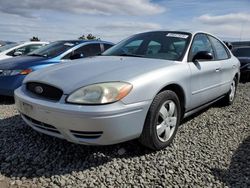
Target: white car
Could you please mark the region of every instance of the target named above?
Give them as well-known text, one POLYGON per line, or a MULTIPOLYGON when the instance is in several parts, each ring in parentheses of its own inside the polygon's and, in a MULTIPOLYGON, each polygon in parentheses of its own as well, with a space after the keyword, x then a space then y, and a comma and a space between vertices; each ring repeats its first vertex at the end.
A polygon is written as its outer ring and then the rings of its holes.
POLYGON ((2 46, 1 48, 0 46, 0 60, 6 59, 17 56, 24 55, 25 55, 49 43, 47 42, 24 42, 22 43, 16 43, 2 46))

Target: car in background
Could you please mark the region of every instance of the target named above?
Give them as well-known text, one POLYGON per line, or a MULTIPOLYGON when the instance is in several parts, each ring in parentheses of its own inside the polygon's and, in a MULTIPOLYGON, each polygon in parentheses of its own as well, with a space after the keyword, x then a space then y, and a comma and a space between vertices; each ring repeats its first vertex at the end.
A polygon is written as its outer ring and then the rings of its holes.
POLYGON ((250 46, 250 41, 232 41, 234 42, 229 42, 232 44, 233 48, 242 47, 246 46, 250 46))
POLYGON ((0 43, 0 47, 6 45, 10 44, 14 44, 16 42, 6 41, 2 41, 1 39, 0 43))
POLYGON ((0 60, 11 58, 17 56, 25 55, 39 48, 48 44, 48 42, 25 42, 23 43, 18 43, 8 44, 0 47, 0 60))
POLYGON ((24 81, 22 86, 15 91, 15 99, 17 107, 24 121, 36 131, 70 141, 75 143, 93 145, 108 145, 138 138, 142 144, 154 150, 162 149, 171 143, 176 134, 181 118, 189 116, 221 98, 228 105, 233 103, 240 74, 239 69, 240 65, 239 61, 230 51, 222 41, 210 34, 202 32, 160 31, 154 31, 135 35, 110 48, 100 56, 83 60, 77 60, 70 65, 65 63, 31 73, 24 81))
POLYGON ((61 62, 65 62, 76 59, 81 58, 98 55, 107 49, 114 45, 113 43, 102 41, 97 40, 97 41, 93 40, 89 41, 79 40, 66 40, 60 41, 53 42, 41 48, 30 53, 26 56, 17 57, 0 61, 0 95, 13 96, 14 90, 20 86, 22 82, 26 75, 36 70, 56 64, 61 62))
POLYGON ((248 80, 250 77, 250 46, 246 46, 244 47, 237 47, 232 50, 232 52, 239 60, 241 64, 240 70, 241 72, 241 78, 244 80, 248 80))

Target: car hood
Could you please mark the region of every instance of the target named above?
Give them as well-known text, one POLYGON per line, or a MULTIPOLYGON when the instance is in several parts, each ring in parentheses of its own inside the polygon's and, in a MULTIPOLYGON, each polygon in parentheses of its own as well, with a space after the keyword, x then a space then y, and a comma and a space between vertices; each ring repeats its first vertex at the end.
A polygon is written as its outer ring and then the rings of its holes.
POLYGON ((103 82, 114 81, 125 81, 129 82, 136 77, 154 70, 176 64, 180 64, 173 61, 154 59, 131 57, 107 56, 99 56, 90 58, 75 60, 71 62, 62 63, 51 67, 36 71, 27 76, 23 83, 32 82, 38 82, 45 83, 61 88, 65 94, 68 94, 75 90, 79 88, 90 84, 103 82))
POLYGON ((39 63, 43 63, 47 61, 48 59, 44 57, 25 56, 24 56, 20 57, 16 57, 3 60, 0 61, 0 69, 5 70, 11 70, 24 69, 30 67, 34 65, 38 65, 39 63))

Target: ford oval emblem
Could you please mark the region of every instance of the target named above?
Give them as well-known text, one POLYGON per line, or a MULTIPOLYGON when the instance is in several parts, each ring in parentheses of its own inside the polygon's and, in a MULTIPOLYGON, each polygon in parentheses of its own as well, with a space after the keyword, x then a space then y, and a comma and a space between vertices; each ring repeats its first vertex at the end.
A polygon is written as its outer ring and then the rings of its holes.
POLYGON ((43 88, 40 86, 36 86, 34 89, 36 93, 41 94, 43 93, 43 88))

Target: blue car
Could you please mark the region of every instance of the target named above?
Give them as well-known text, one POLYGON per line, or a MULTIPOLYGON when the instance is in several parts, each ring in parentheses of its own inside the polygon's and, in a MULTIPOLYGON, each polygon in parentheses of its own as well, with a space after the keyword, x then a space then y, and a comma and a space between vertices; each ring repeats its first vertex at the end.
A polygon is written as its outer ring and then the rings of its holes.
POLYGON ((0 95, 7 96, 14 96, 14 90, 21 86, 22 82, 26 75, 36 70, 62 62, 65 62, 71 60, 87 57, 94 56, 100 54, 107 49, 113 46, 115 44, 108 42, 96 40, 87 41, 83 40, 66 40, 62 41, 57 41, 50 44, 46 46, 34 51, 26 56, 18 57, 13 58, 0 61, 0 95))

